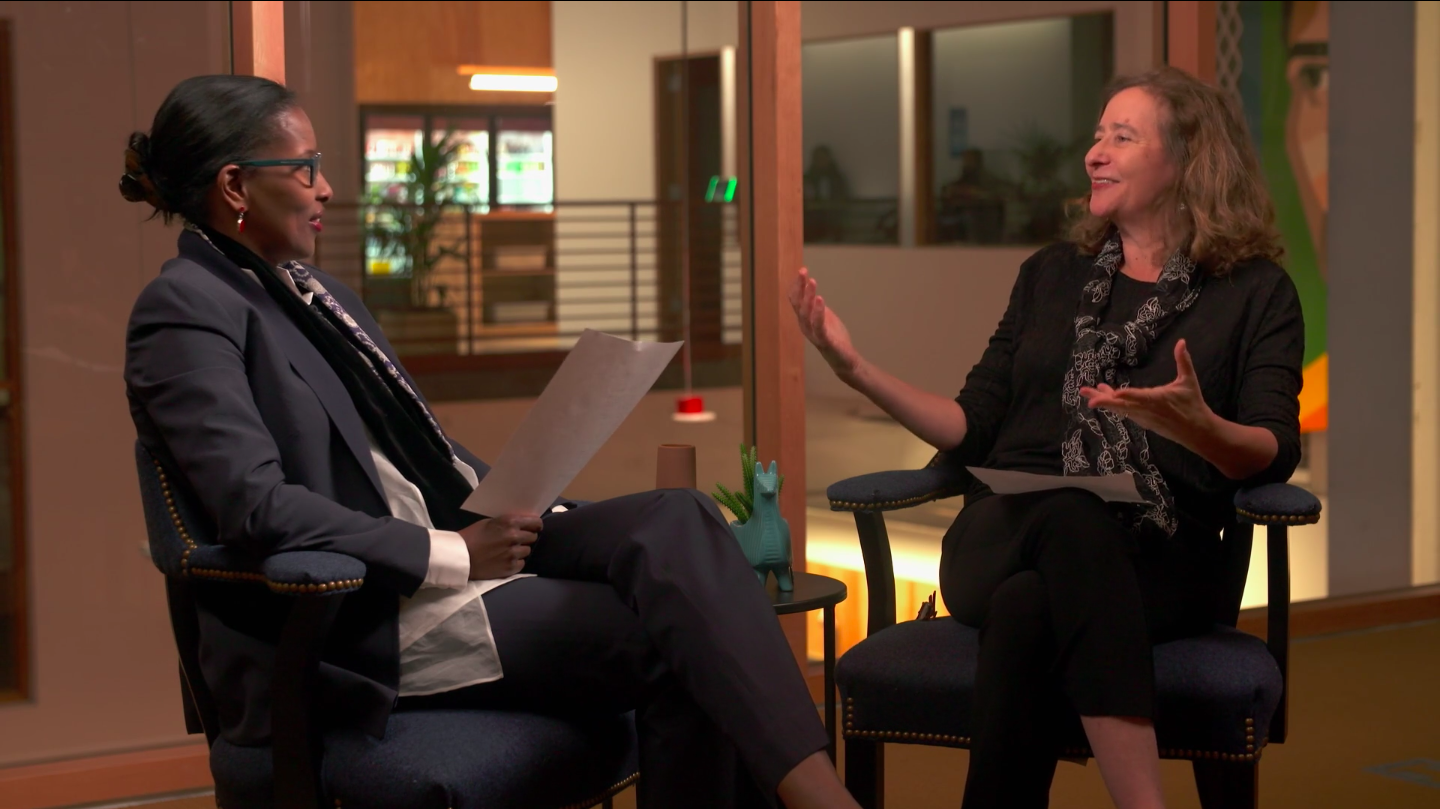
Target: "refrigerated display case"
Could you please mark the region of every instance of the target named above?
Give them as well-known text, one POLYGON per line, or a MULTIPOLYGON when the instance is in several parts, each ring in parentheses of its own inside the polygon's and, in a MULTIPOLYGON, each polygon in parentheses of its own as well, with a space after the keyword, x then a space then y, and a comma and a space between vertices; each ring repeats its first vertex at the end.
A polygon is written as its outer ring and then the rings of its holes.
POLYGON ((502 118, 497 123, 497 204, 507 206, 532 206, 548 211, 554 202, 553 153, 553 134, 548 120, 502 118))
POLYGON ((393 201, 403 201, 403 184, 410 170, 410 162, 424 132, 424 118, 419 116, 378 116, 368 119, 365 134, 364 186, 366 198, 372 200, 383 199, 393 201))
POLYGON ((386 106, 361 108, 361 130, 364 141, 364 205, 366 295, 381 307, 435 306, 456 308, 467 327, 553 326, 555 317, 554 224, 554 138, 549 108, 413 107, 386 106), (414 293, 410 258, 395 246, 396 234, 406 230, 411 200, 407 189, 417 149, 426 142, 439 144, 448 134, 456 140, 457 152, 445 172, 448 200, 452 205, 434 231, 441 240, 454 241, 455 254, 446 261, 444 288, 433 297, 428 292, 414 293))

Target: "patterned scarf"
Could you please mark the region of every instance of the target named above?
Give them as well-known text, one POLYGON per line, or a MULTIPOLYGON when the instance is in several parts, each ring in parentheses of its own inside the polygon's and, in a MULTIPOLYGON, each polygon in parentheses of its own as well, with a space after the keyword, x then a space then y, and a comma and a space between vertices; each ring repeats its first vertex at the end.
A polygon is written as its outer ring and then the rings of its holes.
POLYGON ((1157 336, 1198 300, 1204 277, 1184 251, 1175 253, 1165 264, 1151 296, 1140 304, 1132 320, 1119 325, 1103 325, 1103 318, 1109 303, 1116 273, 1124 260, 1119 234, 1113 234, 1094 261, 1094 275, 1084 288, 1075 323, 1075 337, 1071 365, 1065 376, 1062 400, 1070 422, 1061 450, 1065 475, 1134 474, 1139 492, 1147 503, 1124 508, 1131 530, 1140 534, 1157 531, 1171 537, 1178 527, 1173 498, 1163 477, 1151 461, 1146 431, 1122 415, 1103 409, 1091 410, 1078 390, 1106 383, 1117 390, 1129 386, 1129 370, 1144 361, 1157 336))

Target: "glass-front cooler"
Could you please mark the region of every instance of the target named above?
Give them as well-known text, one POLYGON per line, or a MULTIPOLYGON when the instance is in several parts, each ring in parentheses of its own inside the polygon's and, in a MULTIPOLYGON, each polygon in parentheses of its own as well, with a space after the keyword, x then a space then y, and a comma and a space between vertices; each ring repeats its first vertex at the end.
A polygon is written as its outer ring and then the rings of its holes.
POLYGON ((496 162, 498 187, 497 204, 504 206, 526 206, 549 210, 554 202, 553 134, 549 120, 535 118, 500 118, 497 122, 497 158, 496 162))
POLYGON ((440 144, 449 135, 456 150, 445 174, 450 200, 455 203, 472 207, 481 212, 487 211, 491 203, 490 192, 490 119, 486 117, 458 117, 454 118, 435 118, 432 123, 431 135, 433 143, 440 144))

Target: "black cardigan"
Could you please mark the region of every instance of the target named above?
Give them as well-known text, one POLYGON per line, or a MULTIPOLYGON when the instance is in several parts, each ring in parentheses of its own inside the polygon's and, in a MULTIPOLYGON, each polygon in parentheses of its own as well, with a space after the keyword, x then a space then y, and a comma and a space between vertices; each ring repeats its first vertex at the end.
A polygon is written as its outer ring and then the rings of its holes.
MULTIPOLYGON (((1183 527, 1219 531, 1233 516, 1232 498, 1238 486, 1287 481, 1300 460, 1299 405, 1305 329, 1298 294, 1288 274, 1273 262, 1258 260, 1239 265, 1226 277, 1208 277, 1197 302, 1158 337, 1146 361, 1129 373, 1132 387, 1164 386, 1175 379, 1174 346, 1185 337, 1208 405, 1222 418, 1245 425, 1265 427, 1276 435, 1279 450, 1270 467, 1247 481, 1232 481, 1197 455, 1153 433, 1149 436, 1152 458, 1173 492, 1183 527)), ((1093 276, 1093 258, 1064 243, 1043 248, 1023 263, 1005 313, 978 364, 971 370, 957 399, 967 418, 965 441, 950 454, 960 462, 993 468, 1061 474, 1060 443, 1068 423, 1059 398, 1074 339, 1073 323, 1084 284, 1093 276)), ((1106 322, 1129 320, 1151 286, 1118 273, 1106 322)), ((971 496, 989 493, 977 483, 971 496)))

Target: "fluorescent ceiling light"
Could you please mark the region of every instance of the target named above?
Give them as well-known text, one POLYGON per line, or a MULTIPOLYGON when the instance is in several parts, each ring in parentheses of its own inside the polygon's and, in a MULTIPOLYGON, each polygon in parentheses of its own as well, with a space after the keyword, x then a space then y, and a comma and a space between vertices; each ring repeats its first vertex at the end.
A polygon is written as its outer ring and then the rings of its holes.
POLYGON ((552 75, 521 75, 485 73, 471 75, 469 89, 479 91, 526 92, 537 92, 548 93, 556 91, 558 84, 557 78, 552 75))

